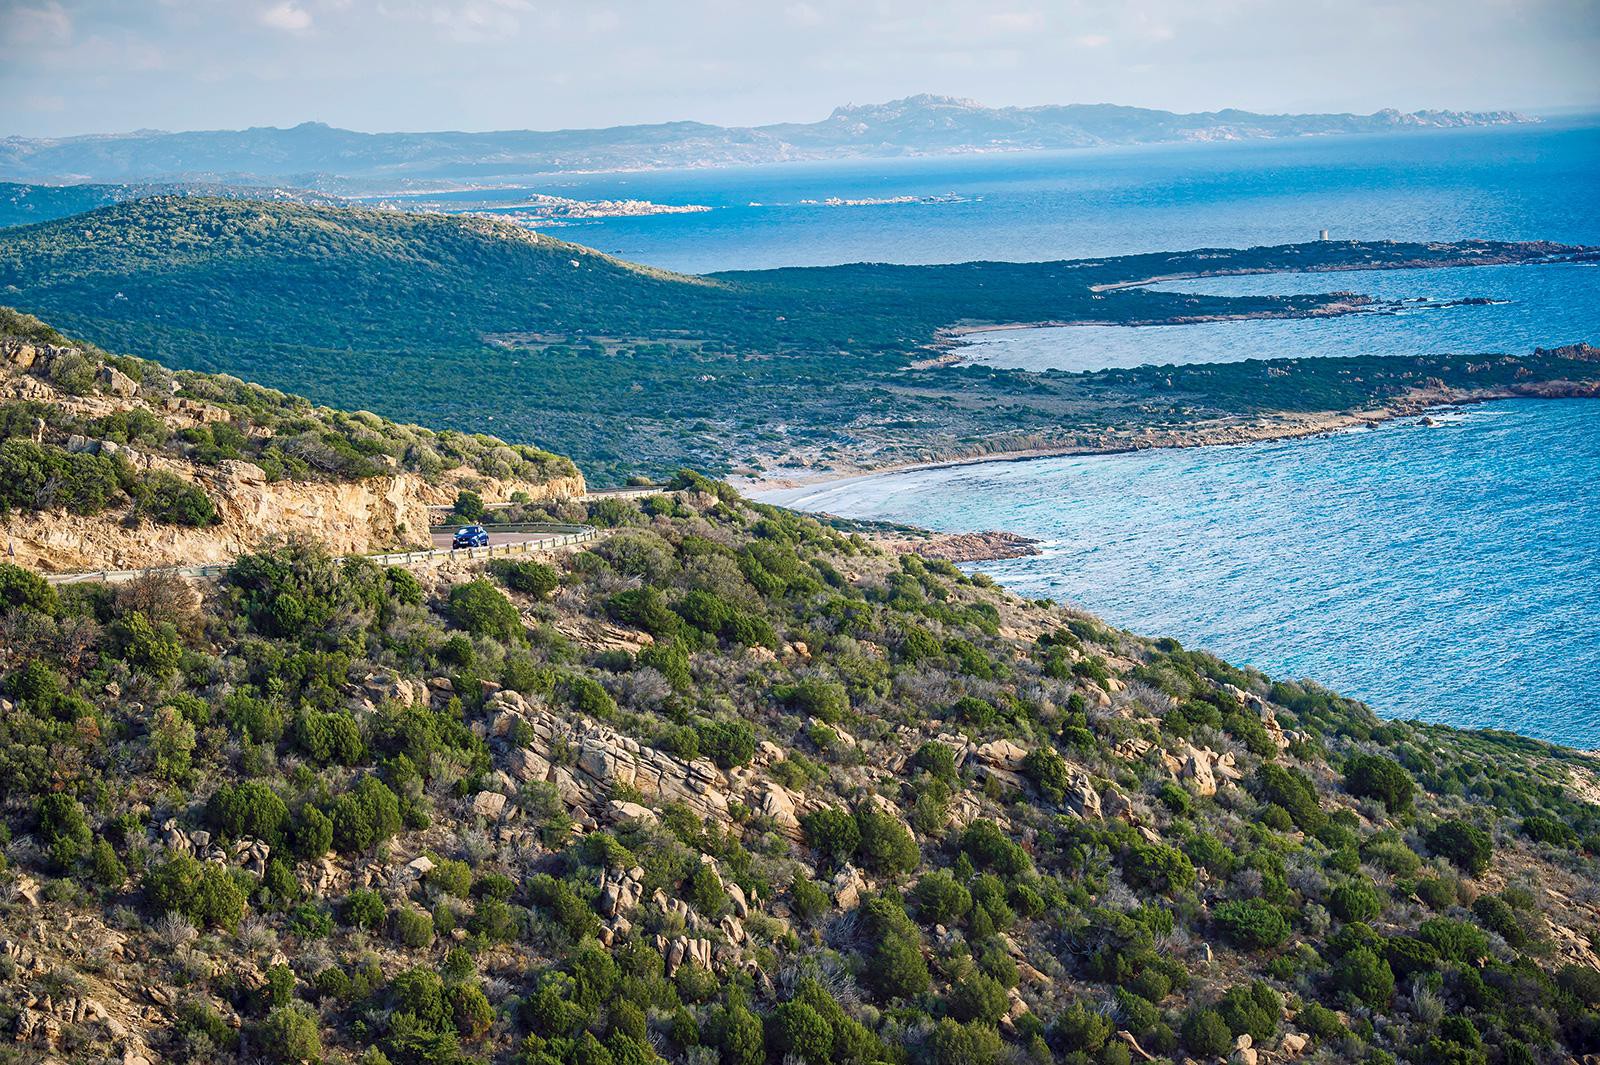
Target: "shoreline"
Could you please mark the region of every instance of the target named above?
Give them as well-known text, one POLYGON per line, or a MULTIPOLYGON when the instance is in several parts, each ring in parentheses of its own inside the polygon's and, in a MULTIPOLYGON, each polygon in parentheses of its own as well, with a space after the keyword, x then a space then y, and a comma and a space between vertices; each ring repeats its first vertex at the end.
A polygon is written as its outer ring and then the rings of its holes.
POLYGON ((1228 447, 1316 437, 1380 426, 1406 418, 1424 416, 1435 411, 1514 399, 1600 398, 1600 391, 1561 382, 1568 387, 1521 391, 1501 389, 1472 393, 1419 389, 1384 406, 1351 412, 1323 412, 1304 415, 1302 422, 1273 425, 1225 425, 1169 431, 1165 438, 1153 437, 1147 442, 1132 441, 1105 446, 1081 445, 950 454, 936 458, 834 470, 797 468, 793 474, 728 477, 729 483, 749 495, 829 485, 887 475, 1004 462, 1022 462, 1057 457, 1114 455, 1170 448, 1228 447))

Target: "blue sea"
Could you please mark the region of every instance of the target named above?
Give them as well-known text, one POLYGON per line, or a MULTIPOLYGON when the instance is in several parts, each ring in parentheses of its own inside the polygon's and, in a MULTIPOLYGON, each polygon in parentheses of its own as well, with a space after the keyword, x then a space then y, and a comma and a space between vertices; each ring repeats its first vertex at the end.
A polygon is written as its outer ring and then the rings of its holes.
MULTIPOLYGON (((1600 402, 1513 401, 1321 438, 1246 446, 1000 463, 902 473, 767 496, 792 505, 955 530, 1003 528, 1041 538, 1043 555, 980 566, 1021 593, 1070 600, 1137 632, 1174 637, 1278 676, 1306 676, 1368 701, 1382 715, 1506 729, 1591 749, 1600 743, 1600 402)), ((1531 126, 1391 135, 552 178, 530 190, 575 198, 634 198, 713 206, 709 213, 593 221, 548 232, 652 265, 691 272, 859 261, 1031 260, 1312 240, 1325 227, 1336 238, 1447 240, 1474 237, 1600 244, 1600 120, 1590 117, 1531 126), (819 201, 912 198, 912 202, 830 206, 819 201)), ((995 365, 1070 369, 1310 355, 1522 350, 1600 337, 1600 269, 1579 265, 1217 278, 1166 285, 1206 293, 1361 291, 1398 303, 1398 312, 1306 321, 1222 323, 1164 328, 1084 327, 983 334, 967 354, 995 365), (1487 296, 1492 305, 1432 307, 1432 302, 1487 296)), ((503 190, 506 205, 529 190, 503 190)))

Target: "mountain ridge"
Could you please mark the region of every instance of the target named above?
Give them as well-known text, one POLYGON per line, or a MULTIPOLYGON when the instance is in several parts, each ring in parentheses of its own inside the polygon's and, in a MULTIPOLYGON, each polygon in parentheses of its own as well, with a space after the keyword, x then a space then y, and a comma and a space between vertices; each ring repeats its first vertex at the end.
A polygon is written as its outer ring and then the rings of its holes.
POLYGON ((328 193, 399 187, 416 180, 490 182, 549 172, 727 166, 822 159, 1066 148, 1202 140, 1237 140, 1525 123, 1538 120, 1512 111, 1379 111, 1369 115, 1342 114, 1270 115, 1234 109, 1189 114, 1109 104, 1078 104, 996 108, 952 97, 920 94, 878 104, 842 105, 818 122, 725 126, 688 120, 590 129, 390 132, 359 132, 310 121, 286 128, 256 127, 240 130, 154 131, 0 140, 0 179, 67 183, 178 180, 236 183, 292 183, 328 193))

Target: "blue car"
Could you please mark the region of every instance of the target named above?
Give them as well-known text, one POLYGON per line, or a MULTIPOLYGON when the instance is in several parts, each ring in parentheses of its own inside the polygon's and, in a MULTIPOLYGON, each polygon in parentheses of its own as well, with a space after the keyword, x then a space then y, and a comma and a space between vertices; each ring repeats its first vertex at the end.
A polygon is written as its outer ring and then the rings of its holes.
POLYGON ((463 526, 454 536, 451 549, 458 549, 475 547, 488 546, 490 541, 489 533, 480 525, 463 526))

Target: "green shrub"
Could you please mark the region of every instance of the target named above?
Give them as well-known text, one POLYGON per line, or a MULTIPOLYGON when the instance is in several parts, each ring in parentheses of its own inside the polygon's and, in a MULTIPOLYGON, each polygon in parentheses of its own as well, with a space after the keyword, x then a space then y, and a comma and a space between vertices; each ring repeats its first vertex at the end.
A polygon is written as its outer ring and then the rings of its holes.
POLYGON ((1276 1035, 1282 1014, 1283 1004, 1281 996, 1262 980, 1253 980, 1248 986, 1234 987, 1225 994, 1216 1008, 1234 1036, 1249 1034, 1256 1044, 1265 1044, 1276 1035))
POLYGON ((396 908, 391 915, 391 933, 395 941, 406 947, 417 949, 431 945, 434 935, 434 922, 432 916, 425 911, 409 905, 403 905, 396 908))
POLYGON ((795 1056, 811 1065, 824 1065, 829 1062, 834 1040, 833 1028, 810 1006, 802 1002, 791 1001, 779 1005, 773 1015, 771 1044, 786 1054, 795 1056))
POLYGON ((312 1063, 321 1060, 322 1050, 319 1026, 315 1015, 307 1006, 297 1004, 280 1006, 271 1011, 256 1030, 256 1043, 270 1060, 282 1063, 312 1063))
POLYGON ((452 621, 474 635, 485 636, 508 642, 518 641, 522 634, 521 619, 515 606, 490 582, 482 578, 451 587, 448 602, 447 611, 452 621))
POLYGON ((1183 1043, 1190 1053, 1200 1058, 1215 1058, 1226 1054, 1234 1046, 1234 1039, 1228 1024, 1216 1010, 1207 1008, 1194 1009, 1187 1015, 1182 1026, 1183 1043))
POLYGON ((1335 887, 1328 896, 1328 909, 1342 921, 1369 922, 1381 913, 1383 906, 1382 900, 1371 881, 1361 879, 1344 882, 1335 887))
POLYGON ((729 769, 748 764, 754 757, 756 741, 753 729, 745 721, 714 721, 702 723, 698 727, 701 750, 723 769, 729 769))
POLYGON ((910 896, 918 916, 924 924, 952 925, 970 910, 972 903, 971 894, 949 873, 939 869, 923 875, 912 890, 910 896))
POLYGON ((1270 949, 1279 945, 1287 939, 1290 930, 1288 922, 1278 908, 1261 899, 1235 899, 1222 902, 1213 910, 1213 918, 1224 936, 1231 942, 1246 949, 1270 949))
POLYGON ((1393 994, 1395 983, 1394 974, 1388 963, 1369 947, 1357 947, 1345 953, 1334 966, 1334 983, 1337 988, 1357 1001, 1376 1008, 1385 1006, 1393 994))
POLYGON ((808 846, 817 854, 819 861, 834 866, 842 865, 853 857, 861 841, 861 832, 856 818, 846 811, 835 807, 826 807, 806 813, 801 819, 801 826, 808 846))
POLYGON ((1124 862, 1125 873, 1134 886, 1160 893, 1180 891, 1192 885, 1195 879, 1195 870, 1188 857, 1181 852, 1165 844, 1141 842, 1130 848, 1124 862))
POLYGON ((1488 868, 1492 854, 1492 841, 1486 832, 1474 825, 1458 819, 1442 821, 1427 834, 1427 844, 1430 851, 1449 860, 1464 872, 1474 877, 1481 876, 1488 868))
POLYGON ((287 806, 266 784, 256 781, 245 781, 237 784, 223 783, 211 796, 206 806, 207 818, 214 830, 227 840, 253 836, 275 847, 282 842, 284 824, 290 815, 287 806))
POLYGON ((858 858, 865 869, 882 876, 895 876, 915 869, 920 859, 920 851, 911 833, 897 818, 878 810, 863 807, 854 814, 859 830, 858 858))
POLYGON ((222 866, 200 862, 188 855, 176 855, 164 861, 151 864, 142 883, 146 897, 156 911, 178 913, 198 925, 233 928, 242 916, 246 905, 246 892, 222 866))
POLYGON ((493 565, 492 571, 508 588, 542 599, 551 594, 560 585, 560 575, 555 568, 547 564, 531 560, 500 560, 493 565))
POLYGON ((1326 823, 1326 814, 1322 809, 1313 784, 1302 773, 1268 762, 1259 766, 1252 781, 1252 790, 1262 801, 1279 806, 1287 812, 1294 825, 1309 833, 1317 832, 1326 823))
POLYGON ((1398 762, 1382 756, 1357 754, 1347 760, 1344 771, 1346 789, 1354 796, 1379 800, 1391 813, 1403 813, 1411 807, 1415 789, 1413 778, 1398 762))
POLYGON ((17 610, 26 610, 38 613, 53 615, 57 612, 59 604, 56 591, 44 578, 33 572, 10 563, 0 562, 0 617, 17 610))
POLYGON ((193 527, 202 527, 219 523, 221 519, 215 505, 201 487, 168 472, 154 471, 133 484, 131 494, 135 503, 135 513, 157 523, 193 527))

